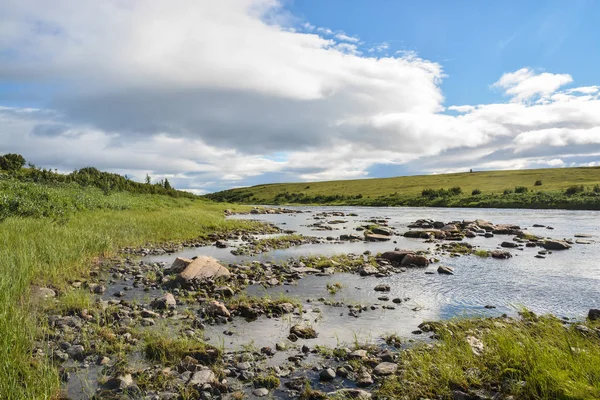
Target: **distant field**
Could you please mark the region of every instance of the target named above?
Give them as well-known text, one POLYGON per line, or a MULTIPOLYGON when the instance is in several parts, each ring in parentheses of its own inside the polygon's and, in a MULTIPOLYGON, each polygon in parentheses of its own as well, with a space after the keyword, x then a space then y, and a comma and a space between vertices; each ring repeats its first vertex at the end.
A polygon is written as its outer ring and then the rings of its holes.
POLYGON ((543 208, 600 208, 600 167, 587 167, 585 168, 564 168, 497 171, 411 176, 354 180, 300 183, 268 184, 230 190, 207 195, 210 199, 257 204, 333 204, 380 205, 449 206, 484 207, 485 206, 543 208), (423 195, 424 190, 436 191, 460 187, 460 193, 433 195, 423 195), (578 187, 568 197, 564 192, 573 187, 578 187))

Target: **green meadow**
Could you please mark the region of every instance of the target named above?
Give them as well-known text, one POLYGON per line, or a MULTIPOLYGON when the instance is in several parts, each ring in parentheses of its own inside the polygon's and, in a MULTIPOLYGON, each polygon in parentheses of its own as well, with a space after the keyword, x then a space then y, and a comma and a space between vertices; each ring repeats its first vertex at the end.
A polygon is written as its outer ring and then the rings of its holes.
POLYGON ((415 206, 537 208, 600 209, 600 167, 587 167, 583 168, 564 168, 474 172, 350 180, 338 181, 268 184, 228 190, 207 195, 208 198, 218 201, 239 202, 249 204, 316 204, 378 206, 415 206))

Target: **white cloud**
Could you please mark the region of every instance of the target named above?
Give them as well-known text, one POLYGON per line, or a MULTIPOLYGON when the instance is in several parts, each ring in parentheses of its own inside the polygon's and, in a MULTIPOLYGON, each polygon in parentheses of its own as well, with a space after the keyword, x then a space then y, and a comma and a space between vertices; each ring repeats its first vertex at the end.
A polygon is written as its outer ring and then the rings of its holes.
POLYGON ((357 37, 349 36, 342 32, 335 34, 335 38, 339 40, 349 42, 356 43, 360 41, 361 40, 357 37))
POLYGON ((545 73, 537 74, 532 70, 528 68, 523 68, 515 72, 506 73, 496 82, 491 86, 498 88, 503 89, 507 95, 511 96, 511 101, 518 102, 527 101, 537 96, 544 97, 551 95, 562 86, 572 82, 573 80, 571 76, 567 74, 559 74, 545 73))
POLYGON ((0 52, 10 52, 14 57, 0 59, 0 79, 33 85, 44 84, 61 86, 46 110, 0 107, 0 150, 22 153, 35 164, 68 170, 93 165, 143 179, 146 173, 167 178, 176 186, 199 193, 278 177, 287 180, 314 180, 366 177, 371 166, 409 164, 420 171, 462 170, 466 167, 491 168, 570 165, 597 162, 600 151, 600 102, 598 86, 559 90, 573 79, 567 74, 537 73, 528 67, 505 74, 493 85, 512 97, 509 103, 445 106, 440 84, 444 77, 441 64, 420 58, 413 52, 402 52, 393 57, 379 57, 390 45, 381 42, 367 55, 362 55, 356 41, 335 37, 332 30, 294 22, 275 0, 224 0, 216 1, 178 0, 177 5, 159 0, 98 2, 67 0, 52 4, 38 0, 0 3, 0 52))

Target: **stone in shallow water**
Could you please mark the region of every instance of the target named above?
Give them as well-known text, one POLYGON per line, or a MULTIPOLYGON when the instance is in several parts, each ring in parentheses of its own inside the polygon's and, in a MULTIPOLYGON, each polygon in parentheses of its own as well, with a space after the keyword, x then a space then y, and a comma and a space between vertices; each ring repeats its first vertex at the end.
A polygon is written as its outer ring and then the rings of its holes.
POLYGON ((319 375, 319 379, 322 381, 331 381, 335 379, 336 375, 335 370, 334 372, 331 368, 327 368, 327 369, 322 370, 319 375))
POLYGON ((373 371, 375 375, 384 376, 386 376, 391 375, 395 373, 397 369, 397 364, 390 362, 383 362, 379 364, 378 364, 373 371))

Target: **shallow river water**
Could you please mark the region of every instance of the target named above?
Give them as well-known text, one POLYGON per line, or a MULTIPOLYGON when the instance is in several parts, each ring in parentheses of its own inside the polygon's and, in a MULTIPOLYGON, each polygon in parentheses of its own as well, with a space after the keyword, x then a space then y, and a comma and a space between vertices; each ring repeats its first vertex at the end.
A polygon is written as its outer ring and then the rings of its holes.
MULTIPOLYGON (((272 287, 252 286, 246 290, 251 294, 276 296, 281 292, 304 302, 302 319, 314 323, 320 333, 319 344, 329 345, 350 341, 375 339, 386 333, 409 335, 423 320, 446 319, 458 316, 495 316, 503 313, 514 314, 523 306, 537 313, 550 313, 562 316, 582 318, 590 308, 600 306, 600 212, 585 211, 486 209, 408 208, 329 207, 296 207, 304 212, 300 214, 277 214, 239 215, 231 218, 247 218, 265 221, 307 236, 337 237, 346 233, 357 233, 355 227, 365 224, 367 220, 388 218, 388 226, 396 228, 397 235, 387 242, 355 242, 312 244, 277 250, 251 257, 255 260, 275 262, 308 255, 361 254, 367 250, 374 254, 395 249, 433 249, 435 244, 400 236, 410 223, 418 219, 432 219, 446 222, 481 218, 497 224, 516 224, 533 234, 545 237, 573 239, 576 234, 590 235, 590 244, 574 244, 572 249, 548 254, 545 259, 534 258, 540 248, 509 249, 514 256, 507 261, 473 256, 442 257, 441 263, 454 268, 454 275, 431 274, 439 264, 434 264, 425 269, 413 269, 384 278, 362 277, 352 274, 337 274, 327 277, 307 276, 295 284, 272 287), (358 319, 348 315, 347 308, 329 306, 305 300, 324 297, 328 300, 379 307, 362 313, 358 319), (342 211, 345 217, 329 217, 324 220, 345 220, 344 224, 334 224, 331 231, 320 231, 307 226, 316 222, 315 216, 322 212, 342 211), (390 284, 392 290, 384 295, 392 298, 411 299, 399 305, 377 300, 382 295, 372 289, 380 283, 390 284), (335 282, 342 283, 342 289, 333 296, 326 291, 326 284, 335 282), (533 228, 534 224, 549 226, 555 229, 533 228), (384 304, 394 305, 395 310, 381 309, 384 304)), ((287 336, 289 327, 295 321, 261 319, 252 323, 240 322, 233 324, 234 335, 225 339, 227 345, 238 345, 252 340, 257 346, 270 345, 287 336)), ((211 255, 225 263, 237 263, 250 258, 233 256, 229 249, 206 248, 187 249, 181 253, 147 258, 148 261, 165 261, 170 264, 176 256, 211 255)), ((479 237, 464 240, 482 249, 493 250, 512 236, 496 236, 492 238, 479 237)))

